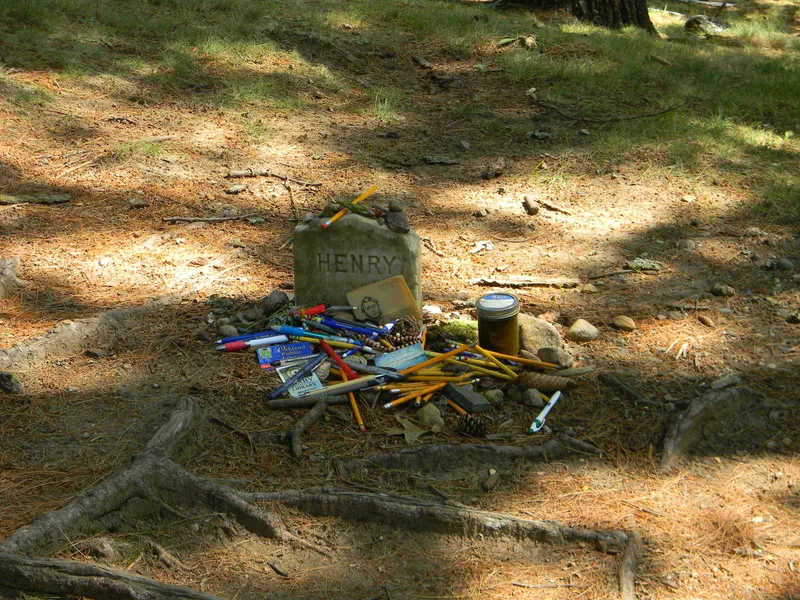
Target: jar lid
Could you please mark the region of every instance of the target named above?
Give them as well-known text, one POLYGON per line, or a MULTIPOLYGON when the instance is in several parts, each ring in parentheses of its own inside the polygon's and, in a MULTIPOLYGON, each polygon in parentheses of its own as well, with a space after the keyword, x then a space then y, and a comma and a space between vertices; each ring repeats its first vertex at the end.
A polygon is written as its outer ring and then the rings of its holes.
POLYGON ((479 318, 494 320, 504 319, 518 314, 519 310, 519 300, 515 295, 507 293, 492 293, 480 297, 476 302, 476 308, 479 318))

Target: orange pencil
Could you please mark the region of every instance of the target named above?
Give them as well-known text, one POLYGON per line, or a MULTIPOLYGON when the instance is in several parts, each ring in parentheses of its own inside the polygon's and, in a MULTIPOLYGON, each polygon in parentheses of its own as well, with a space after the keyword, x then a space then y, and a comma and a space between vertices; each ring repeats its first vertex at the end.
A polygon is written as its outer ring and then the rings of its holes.
MULTIPOLYGON (((360 430, 362 433, 366 431, 360 412, 358 408, 356 400, 353 392, 348 392, 348 396, 350 403, 351 408, 353 412, 360 430)), ((348 378, 345 373, 341 373, 341 377, 344 382, 348 382, 348 378)))
POLYGON ((392 401, 383 405, 384 409, 388 410, 399 405, 431 392, 434 392, 446 386, 447 382, 442 382, 432 386, 411 392, 392 401))
POLYGON ((398 372, 402 375, 407 375, 438 363, 467 350, 471 349, 475 345, 473 344, 460 346, 446 353, 435 356, 423 362, 398 372))

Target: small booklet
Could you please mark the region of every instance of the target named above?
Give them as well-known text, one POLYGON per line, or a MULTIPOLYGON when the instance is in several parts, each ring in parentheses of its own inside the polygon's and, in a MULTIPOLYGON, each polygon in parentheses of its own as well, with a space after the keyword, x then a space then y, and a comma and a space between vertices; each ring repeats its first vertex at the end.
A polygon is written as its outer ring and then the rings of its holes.
POLYGON ((306 342, 298 342, 296 343, 282 344, 263 347, 257 349, 257 357, 259 364, 262 369, 273 369, 272 363, 279 361, 283 367, 290 362, 311 358, 315 352, 310 343, 306 342))
MULTIPOLYGON (((321 382, 316 373, 312 372, 311 374, 301 379, 288 388, 289 395, 296 398, 304 395, 315 390, 321 389, 324 387, 321 382)), ((279 367, 275 370, 283 382, 287 380, 301 369, 305 363, 299 363, 283 367, 279 367)))
POLYGON ((354 312, 357 320, 364 321, 370 321, 382 324, 394 321, 403 316, 412 315, 421 320, 421 312, 403 276, 398 275, 377 282, 360 287, 347 293, 346 297, 349 304, 358 308, 354 312))

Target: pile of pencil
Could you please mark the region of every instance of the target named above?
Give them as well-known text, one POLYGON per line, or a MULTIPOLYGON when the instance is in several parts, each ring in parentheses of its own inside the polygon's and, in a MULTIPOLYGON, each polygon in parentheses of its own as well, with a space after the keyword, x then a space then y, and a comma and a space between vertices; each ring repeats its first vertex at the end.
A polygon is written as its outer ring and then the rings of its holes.
MULTIPOLYGON (((319 305, 294 310, 266 331, 219 340, 217 348, 222 351, 257 349, 262 366, 269 369, 290 365, 296 367, 296 371, 268 395, 267 406, 286 406, 279 401, 289 393, 298 401, 292 406, 310 406, 322 399, 333 403, 346 396, 361 431, 366 430, 359 408, 357 395, 361 392, 379 392, 383 409, 391 410, 406 406, 420 407, 445 391, 447 384, 466 385, 489 381, 499 385, 516 381, 522 371, 535 370, 547 372, 557 369, 556 365, 518 356, 512 356, 485 349, 477 344, 455 344, 438 353, 426 348, 426 328, 420 327, 418 333, 398 332, 397 322, 381 325, 358 322, 340 317, 345 311, 353 311, 353 307, 319 305), (314 373, 326 360, 331 362, 329 384, 310 389, 299 384, 314 373), (280 356, 279 360, 263 362, 264 356, 280 356), (388 366, 395 358, 402 366, 395 368, 388 366), (364 358, 355 360, 358 353, 364 358), (400 341, 401 349, 395 346, 400 341)), ((468 415, 467 411, 448 397, 447 404, 460 415, 468 415)))

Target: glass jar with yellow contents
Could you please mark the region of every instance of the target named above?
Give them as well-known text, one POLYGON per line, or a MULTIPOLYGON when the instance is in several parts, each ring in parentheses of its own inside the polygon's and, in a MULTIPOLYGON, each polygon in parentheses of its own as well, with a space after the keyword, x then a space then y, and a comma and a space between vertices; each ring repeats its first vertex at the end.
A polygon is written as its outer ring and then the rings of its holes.
POLYGON ((480 346, 488 350, 516 356, 519 352, 520 346, 518 316, 520 308, 519 300, 515 295, 508 293, 492 293, 480 297, 476 302, 476 307, 478 319, 478 336, 480 346))

